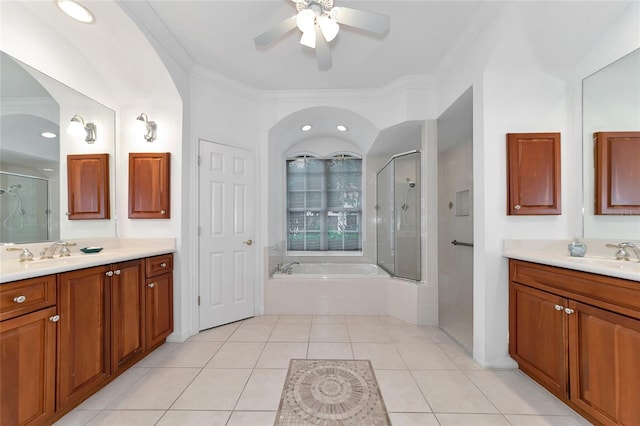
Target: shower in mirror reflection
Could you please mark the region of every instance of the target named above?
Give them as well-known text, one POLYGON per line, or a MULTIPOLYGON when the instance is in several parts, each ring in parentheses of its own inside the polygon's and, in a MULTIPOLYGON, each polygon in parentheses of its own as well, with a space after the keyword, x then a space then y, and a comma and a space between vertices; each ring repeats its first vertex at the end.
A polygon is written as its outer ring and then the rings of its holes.
POLYGON ((7 194, 11 197, 15 198, 15 206, 7 216, 2 221, 2 226, 7 229, 13 231, 20 231, 24 226, 24 217, 26 212, 23 208, 23 201, 20 192, 22 186, 19 184, 14 184, 9 186, 7 190, 0 188, 0 195, 7 194))

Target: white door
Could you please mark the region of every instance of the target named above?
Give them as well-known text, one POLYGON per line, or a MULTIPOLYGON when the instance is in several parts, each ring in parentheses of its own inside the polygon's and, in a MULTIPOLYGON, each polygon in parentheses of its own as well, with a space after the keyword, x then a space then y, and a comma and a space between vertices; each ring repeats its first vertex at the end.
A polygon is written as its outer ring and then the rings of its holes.
POLYGON ((200 318, 199 329, 201 330, 254 316, 255 253, 256 247, 253 242, 254 236, 254 160, 252 152, 211 142, 200 140, 199 145, 200 164, 199 171, 199 223, 200 227, 199 248, 199 314, 200 318))

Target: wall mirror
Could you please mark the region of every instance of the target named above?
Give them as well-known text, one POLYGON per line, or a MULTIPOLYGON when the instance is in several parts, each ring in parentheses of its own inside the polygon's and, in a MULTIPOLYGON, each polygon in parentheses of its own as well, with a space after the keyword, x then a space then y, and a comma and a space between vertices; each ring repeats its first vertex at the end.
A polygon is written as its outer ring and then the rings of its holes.
POLYGON ((594 215, 595 207, 594 144, 593 137, 595 132, 609 132, 640 131, 640 49, 638 49, 584 79, 583 84, 583 163, 584 237, 593 239, 640 240, 640 216, 635 215, 623 216, 594 215))
POLYGON ((65 214, 67 210, 67 178, 66 159, 68 154, 87 154, 100 153, 109 154, 111 210, 115 212, 115 112, 110 109, 3 52, 0 52, 0 244, 50 241, 61 239, 116 237, 115 213, 109 220, 69 221, 65 214), (96 124, 97 134, 96 141, 88 145, 84 136, 68 132, 68 126, 73 115, 81 115, 85 121, 96 124))

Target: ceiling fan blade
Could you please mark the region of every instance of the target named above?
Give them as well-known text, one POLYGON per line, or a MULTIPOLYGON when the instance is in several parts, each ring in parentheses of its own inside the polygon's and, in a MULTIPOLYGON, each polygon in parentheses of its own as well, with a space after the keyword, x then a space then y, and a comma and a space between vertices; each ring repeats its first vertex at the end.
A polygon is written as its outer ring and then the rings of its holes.
POLYGON ((296 15, 288 18, 275 25, 275 26, 256 37, 255 37, 254 41, 257 46, 266 46, 272 42, 276 40, 291 30, 296 27, 296 15))
POLYGON ((389 17, 386 15, 345 7, 335 7, 331 10, 335 15, 336 21, 341 24, 361 29, 379 34, 383 34, 387 32, 389 28, 389 17))
POLYGON ((316 35, 316 43, 315 47, 318 66, 319 70, 325 71, 332 67, 332 61, 330 48, 328 43, 324 37, 320 28, 317 24, 315 27, 316 35))

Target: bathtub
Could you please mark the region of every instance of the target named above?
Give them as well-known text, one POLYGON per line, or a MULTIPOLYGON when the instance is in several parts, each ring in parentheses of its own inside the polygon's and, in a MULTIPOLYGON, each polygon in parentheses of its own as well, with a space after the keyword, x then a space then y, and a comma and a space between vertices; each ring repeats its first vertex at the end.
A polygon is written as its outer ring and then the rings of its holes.
POLYGON ((301 314, 324 315, 390 315, 413 323, 417 322, 417 301, 419 284, 393 279, 384 271, 375 265, 365 264, 346 264, 324 263, 293 265, 291 274, 276 273, 266 280, 264 291, 265 314, 301 314))
POLYGON ((346 263, 348 264, 332 263, 312 263, 306 264, 295 264, 291 266, 291 274, 285 273, 274 273, 273 279, 291 279, 295 280, 304 279, 379 279, 389 278, 388 274, 376 265, 372 264, 346 263))

